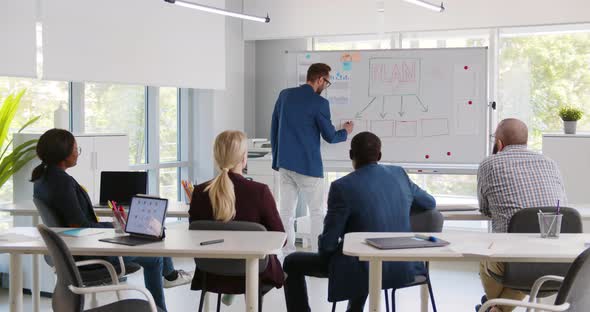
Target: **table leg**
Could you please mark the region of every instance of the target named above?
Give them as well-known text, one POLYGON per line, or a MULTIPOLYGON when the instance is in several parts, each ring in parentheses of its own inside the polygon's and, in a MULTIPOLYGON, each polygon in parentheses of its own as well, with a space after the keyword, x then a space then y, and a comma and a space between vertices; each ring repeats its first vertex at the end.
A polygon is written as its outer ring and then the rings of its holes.
POLYGON ((9 294, 9 312, 23 312, 23 287, 21 254, 10 253, 9 294))
MULTIPOLYGON (((32 279, 31 283, 32 287, 31 286, 32 304, 32 312, 40 312, 40 268, 39 263, 40 255, 35 254, 31 256, 32 260, 32 279)), ((33 226, 39 225, 39 215, 35 214, 37 215, 33 215, 32 220, 33 226)))
POLYGON ((428 288, 426 284, 424 284, 420 286, 421 309, 421 312, 428 312, 429 310, 429 292, 428 288))
POLYGON ((246 261, 246 295, 245 293, 246 301, 246 312, 258 312, 258 307, 259 277, 259 258, 247 258, 246 261))
POLYGON ((369 263, 369 294, 370 312, 380 312, 380 299, 381 295, 382 279, 382 261, 378 260, 370 260, 369 263))

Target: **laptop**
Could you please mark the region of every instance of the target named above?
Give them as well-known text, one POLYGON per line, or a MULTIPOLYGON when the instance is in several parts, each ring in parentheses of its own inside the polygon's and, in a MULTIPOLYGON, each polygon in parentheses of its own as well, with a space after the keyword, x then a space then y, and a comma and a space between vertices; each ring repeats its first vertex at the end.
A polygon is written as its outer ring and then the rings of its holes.
POLYGON ((147 194, 148 177, 147 172, 143 171, 101 171, 99 205, 94 206, 102 208, 107 207, 107 201, 109 200, 117 202, 118 204, 126 206, 130 204, 132 197, 137 194, 147 194))
POLYGON ((434 242, 414 237, 386 237, 384 238, 366 238, 366 243, 376 248, 388 250, 389 249, 400 249, 417 248, 440 247, 444 246, 449 245, 449 242, 439 239, 434 242))
POLYGON ((167 199, 145 196, 133 196, 130 204, 125 231, 128 235, 111 238, 98 239, 100 241, 131 246, 136 246, 161 241, 164 237, 164 225, 168 203, 167 199))

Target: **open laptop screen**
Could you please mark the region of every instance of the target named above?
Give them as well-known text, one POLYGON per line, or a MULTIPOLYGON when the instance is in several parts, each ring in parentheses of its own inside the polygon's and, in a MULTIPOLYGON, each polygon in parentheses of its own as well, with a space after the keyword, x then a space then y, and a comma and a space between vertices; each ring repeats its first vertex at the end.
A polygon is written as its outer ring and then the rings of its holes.
POLYGON ((156 237, 162 237, 168 202, 168 200, 159 198, 138 196, 134 196, 131 201, 125 231, 130 234, 135 234, 156 237))
POLYGON ((147 181, 148 179, 147 172, 137 171, 101 171, 100 192, 100 196, 99 201, 100 205, 106 205, 108 200, 112 200, 122 205, 129 205, 133 196, 137 194, 147 194, 147 181))

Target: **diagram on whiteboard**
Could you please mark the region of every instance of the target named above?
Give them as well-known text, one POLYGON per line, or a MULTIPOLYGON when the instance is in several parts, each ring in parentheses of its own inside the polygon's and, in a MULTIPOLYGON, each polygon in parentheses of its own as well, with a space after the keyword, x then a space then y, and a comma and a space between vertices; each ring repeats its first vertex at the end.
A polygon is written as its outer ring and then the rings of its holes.
MULTIPOLYGON (((353 121, 354 131, 348 136, 349 140, 362 131, 371 131, 381 138, 383 145, 383 158, 388 161, 412 162, 471 163, 480 161, 486 150, 487 76, 487 50, 482 48, 467 49, 442 49, 305 52, 295 53, 296 58, 289 58, 290 85, 300 85, 305 83, 307 70, 312 63, 326 63, 331 67, 330 78, 331 86, 321 94, 330 102, 331 118, 336 128, 341 128, 344 122, 353 121)), ((345 160, 349 144, 332 144, 322 143, 322 154, 324 159, 345 160)))

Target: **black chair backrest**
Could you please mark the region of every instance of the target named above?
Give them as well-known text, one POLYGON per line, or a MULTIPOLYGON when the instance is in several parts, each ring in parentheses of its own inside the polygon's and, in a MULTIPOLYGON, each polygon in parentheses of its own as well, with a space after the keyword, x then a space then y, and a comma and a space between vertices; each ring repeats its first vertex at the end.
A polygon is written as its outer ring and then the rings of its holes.
MULTIPOLYGON (((241 259, 213 259, 195 258, 195 263, 198 269, 203 272, 208 273, 225 276, 245 276, 245 260, 241 259)), ((218 231, 266 231, 265 227, 257 223, 241 221, 233 221, 225 222, 205 220, 198 220, 190 223, 189 230, 218 231)), ((259 272, 263 272, 266 268, 268 264, 268 256, 259 261, 259 272)))
POLYGON ((560 305, 566 302, 570 303, 570 308, 566 311, 571 312, 580 312, 587 311, 590 306, 590 249, 587 249, 579 255, 571 265, 557 295, 555 303, 556 305, 560 305))
MULTIPOLYGON (((540 229, 537 215, 540 209, 544 213, 556 213, 556 207, 539 207, 537 208, 527 208, 520 210, 513 215, 510 220, 508 230, 509 233, 540 233, 540 229)), ((559 209, 562 216, 561 233, 582 233, 583 229, 581 217, 578 211, 572 208, 567 207, 563 207, 559 209)))
POLYGON ((59 218, 54 214, 46 203, 40 199, 34 197, 33 202, 44 224, 50 227, 62 227, 63 225, 64 224, 60 224, 59 218))
POLYGON ((436 210, 416 210, 412 209, 410 215, 410 219, 411 227, 413 232, 442 232, 444 222, 444 218, 440 211, 436 210))
MULTIPOLYGON (((552 275, 565 276, 570 267, 570 263, 516 263, 511 262, 505 263, 504 280, 505 285, 522 290, 528 290, 539 277, 546 275, 552 275)), ((540 229, 537 215, 540 209, 545 213, 556 212, 556 207, 539 207, 523 209, 515 213, 511 218, 508 229, 508 233, 540 233, 540 229)), ((566 207, 562 207, 559 212, 563 215, 562 220, 561 233, 582 233, 582 222, 581 217, 578 211, 574 209, 566 207)), ((547 282, 540 293, 543 294, 543 289, 558 289, 558 285, 553 282, 547 282)))
POLYGON ((81 287, 83 286, 80 274, 73 258, 68 248, 62 239, 53 231, 44 225, 40 224, 37 228, 41 235, 45 243, 49 253, 54 263, 57 276, 57 282, 52 297, 52 303, 53 311, 60 312, 74 312, 83 311, 84 307, 84 297, 76 294, 70 291, 69 286, 81 287))

